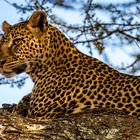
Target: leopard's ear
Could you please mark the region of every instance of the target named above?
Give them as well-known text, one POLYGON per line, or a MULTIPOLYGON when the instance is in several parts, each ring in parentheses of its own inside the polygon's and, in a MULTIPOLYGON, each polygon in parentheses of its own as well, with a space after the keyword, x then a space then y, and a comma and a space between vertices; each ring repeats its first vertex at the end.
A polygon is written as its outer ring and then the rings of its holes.
POLYGON ((5 32, 12 26, 6 21, 5 20, 2 24, 2 30, 5 32))
POLYGON ((47 28, 47 17, 45 12, 40 10, 39 11, 35 11, 31 16, 29 19, 28 26, 27 24, 28 27, 31 31, 32 32, 36 34, 40 34, 41 32, 45 32, 47 28))

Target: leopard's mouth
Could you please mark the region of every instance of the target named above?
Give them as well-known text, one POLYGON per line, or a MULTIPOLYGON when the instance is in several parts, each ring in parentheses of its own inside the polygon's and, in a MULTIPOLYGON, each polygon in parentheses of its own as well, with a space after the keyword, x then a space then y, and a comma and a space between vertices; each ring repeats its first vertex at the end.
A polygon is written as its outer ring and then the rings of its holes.
POLYGON ((6 62, 6 59, 5 61, 1 61, 0 64, 0 73, 3 74, 4 72, 4 71, 3 67, 6 62))
POLYGON ((0 74, 4 75, 6 78, 9 78, 14 76, 15 75, 14 72, 8 72, 3 69, 4 65, 6 62, 7 61, 1 61, 0 64, 0 74))
POLYGON ((20 59, 22 60, 18 59, 19 60, 15 59, 8 59, 5 61, 0 61, 0 74, 1 74, 8 78, 11 77, 12 77, 18 74, 25 72, 30 72, 32 68, 36 67, 35 66, 40 64, 40 60, 39 62, 33 59, 32 60, 30 59, 20 59))
POLYGON ((27 68, 27 64, 25 63, 18 65, 17 67, 13 68, 13 71, 17 74, 21 74, 19 73, 25 72, 26 68, 27 68))
POLYGON ((2 61, 0 63, 0 68, 3 68, 4 63, 5 65, 6 60, 2 61))
POLYGON ((5 61, 1 61, 0 64, 0 74, 1 74, 8 78, 12 77, 23 72, 24 72, 27 67, 27 64, 25 63, 20 63, 22 64, 15 62, 17 61, 9 62, 5 61))

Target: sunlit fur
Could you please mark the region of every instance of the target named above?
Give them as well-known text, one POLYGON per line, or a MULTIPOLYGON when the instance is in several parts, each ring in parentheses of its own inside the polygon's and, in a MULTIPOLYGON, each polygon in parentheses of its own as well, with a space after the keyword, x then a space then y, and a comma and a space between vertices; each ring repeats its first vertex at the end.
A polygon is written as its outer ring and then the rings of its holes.
MULTIPOLYGON (((32 79, 34 83, 34 87, 31 94, 30 94, 22 99, 17 106, 16 111, 24 116, 30 117, 30 118, 42 120, 46 120, 54 118, 63 117, 73 113, 83 112, 89 110, 96 108, 109 108, 114 109, 121 110, 125 112, 130 115, 135 115, 140 116, 140 77, 132 76, 120 73, 102 62, 94 58, 85 55, 78 51, 74 45, 67 39, 65 35, 56 28, 46 23, 36 27, 29 28, 29 26, 32 21, 31 19, 28 21, 22 22, 9 27, 5 32, 1 40, 0 45, 0 53, 2 54, 0 60, 5 64, 1 64, 1 70, 3 75, 8 75, 8 74, 12 76, 24 71, 28 73, 32 79)), ((38 11, 32 14, 39 14, 35 16, 41 16, 40 13, 45 18, 43 11, 38 11)), ((41 21, 43 22, 47 21, 45 19, 41 21)))

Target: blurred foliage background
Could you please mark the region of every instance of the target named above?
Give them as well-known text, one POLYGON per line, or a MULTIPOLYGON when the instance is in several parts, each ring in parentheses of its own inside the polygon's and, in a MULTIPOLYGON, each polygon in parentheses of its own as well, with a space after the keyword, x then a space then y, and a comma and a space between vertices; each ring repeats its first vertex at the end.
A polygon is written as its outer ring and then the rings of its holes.
MULTIPOLYGON (((133 52, 129 52, 130 57, 133 57, 133 62, 126 65, 117 66, 117 70, 123 70, 133 74, 139 72, 140 68, 140 62, 139 64, 140 56, 140 44, 139 46, 140 40, 140 0, 131 0, 117 1, 113 2, 113 0, 104 0, 106 1, 100 0, 24 0, 17 3, 9 0, 4 0, 5 2, 17 9, 17 13, 21 13, 20 21, 26 20, 31 13, 37 9, 41 9, 46 11, 48 18, 48 22, 59 28, 60 30, 64 32, 67 37, 77 46, 80 48, 88 48, 89 54, 94 57, 93 50, 96 50, 99 54, 103 56, 104 61, 111 64, 110 60, 107 53, 105 51, 107 47, 118 48, 118 49, 129 48, 131 47, 133 51, 134 50, 139 48, 139 51, 133 52), (61 17, 61 14, 59 14, 59 10, 65 14, 68 19, 69 17, 69 12, 78 15, 79 21, 71 23, 69 18, 68 21, 61 17)), ((21 78, 17 77, 11 80, 8 80, 3 77, 0 77, 0 84, 9 84, 12 86, 17 85, 15 86, 21 87, 25 82, 28 77, 23 75, 21 78)), ((122 57, 117 59, 123 59, 122 57)))

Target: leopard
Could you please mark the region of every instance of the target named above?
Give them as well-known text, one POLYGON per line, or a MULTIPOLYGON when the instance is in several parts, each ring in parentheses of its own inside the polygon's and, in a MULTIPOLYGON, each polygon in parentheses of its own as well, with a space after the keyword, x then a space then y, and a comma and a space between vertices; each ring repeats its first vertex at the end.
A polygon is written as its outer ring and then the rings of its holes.
POLYGON ((126 115, 136 116, 140 116, 140 76, 131 75, 122 73, 113 68, 107 64, 101 61, 96 58, 89 56, 79 51, 74 44, 68 38, 65 34, 53 25, 48 23, 47 17, 47 13, 42 10, 38 10, 33 12, 33 14, 28 18, 30 19, 11 25, 5 20, 2 24, 2 28, 4 33, 0 41, 0 73, 6 77, 10 78, 24 72, 28 74, 31 78, 34 83, 34 88, 33 86, 32 92, 21 99, 14 110, 25 117, 38 120, 50 120, 68 116, 74 114, 88 111, 100 108, 103 109, 111 109, 121 111, 126 113, 126 115))

